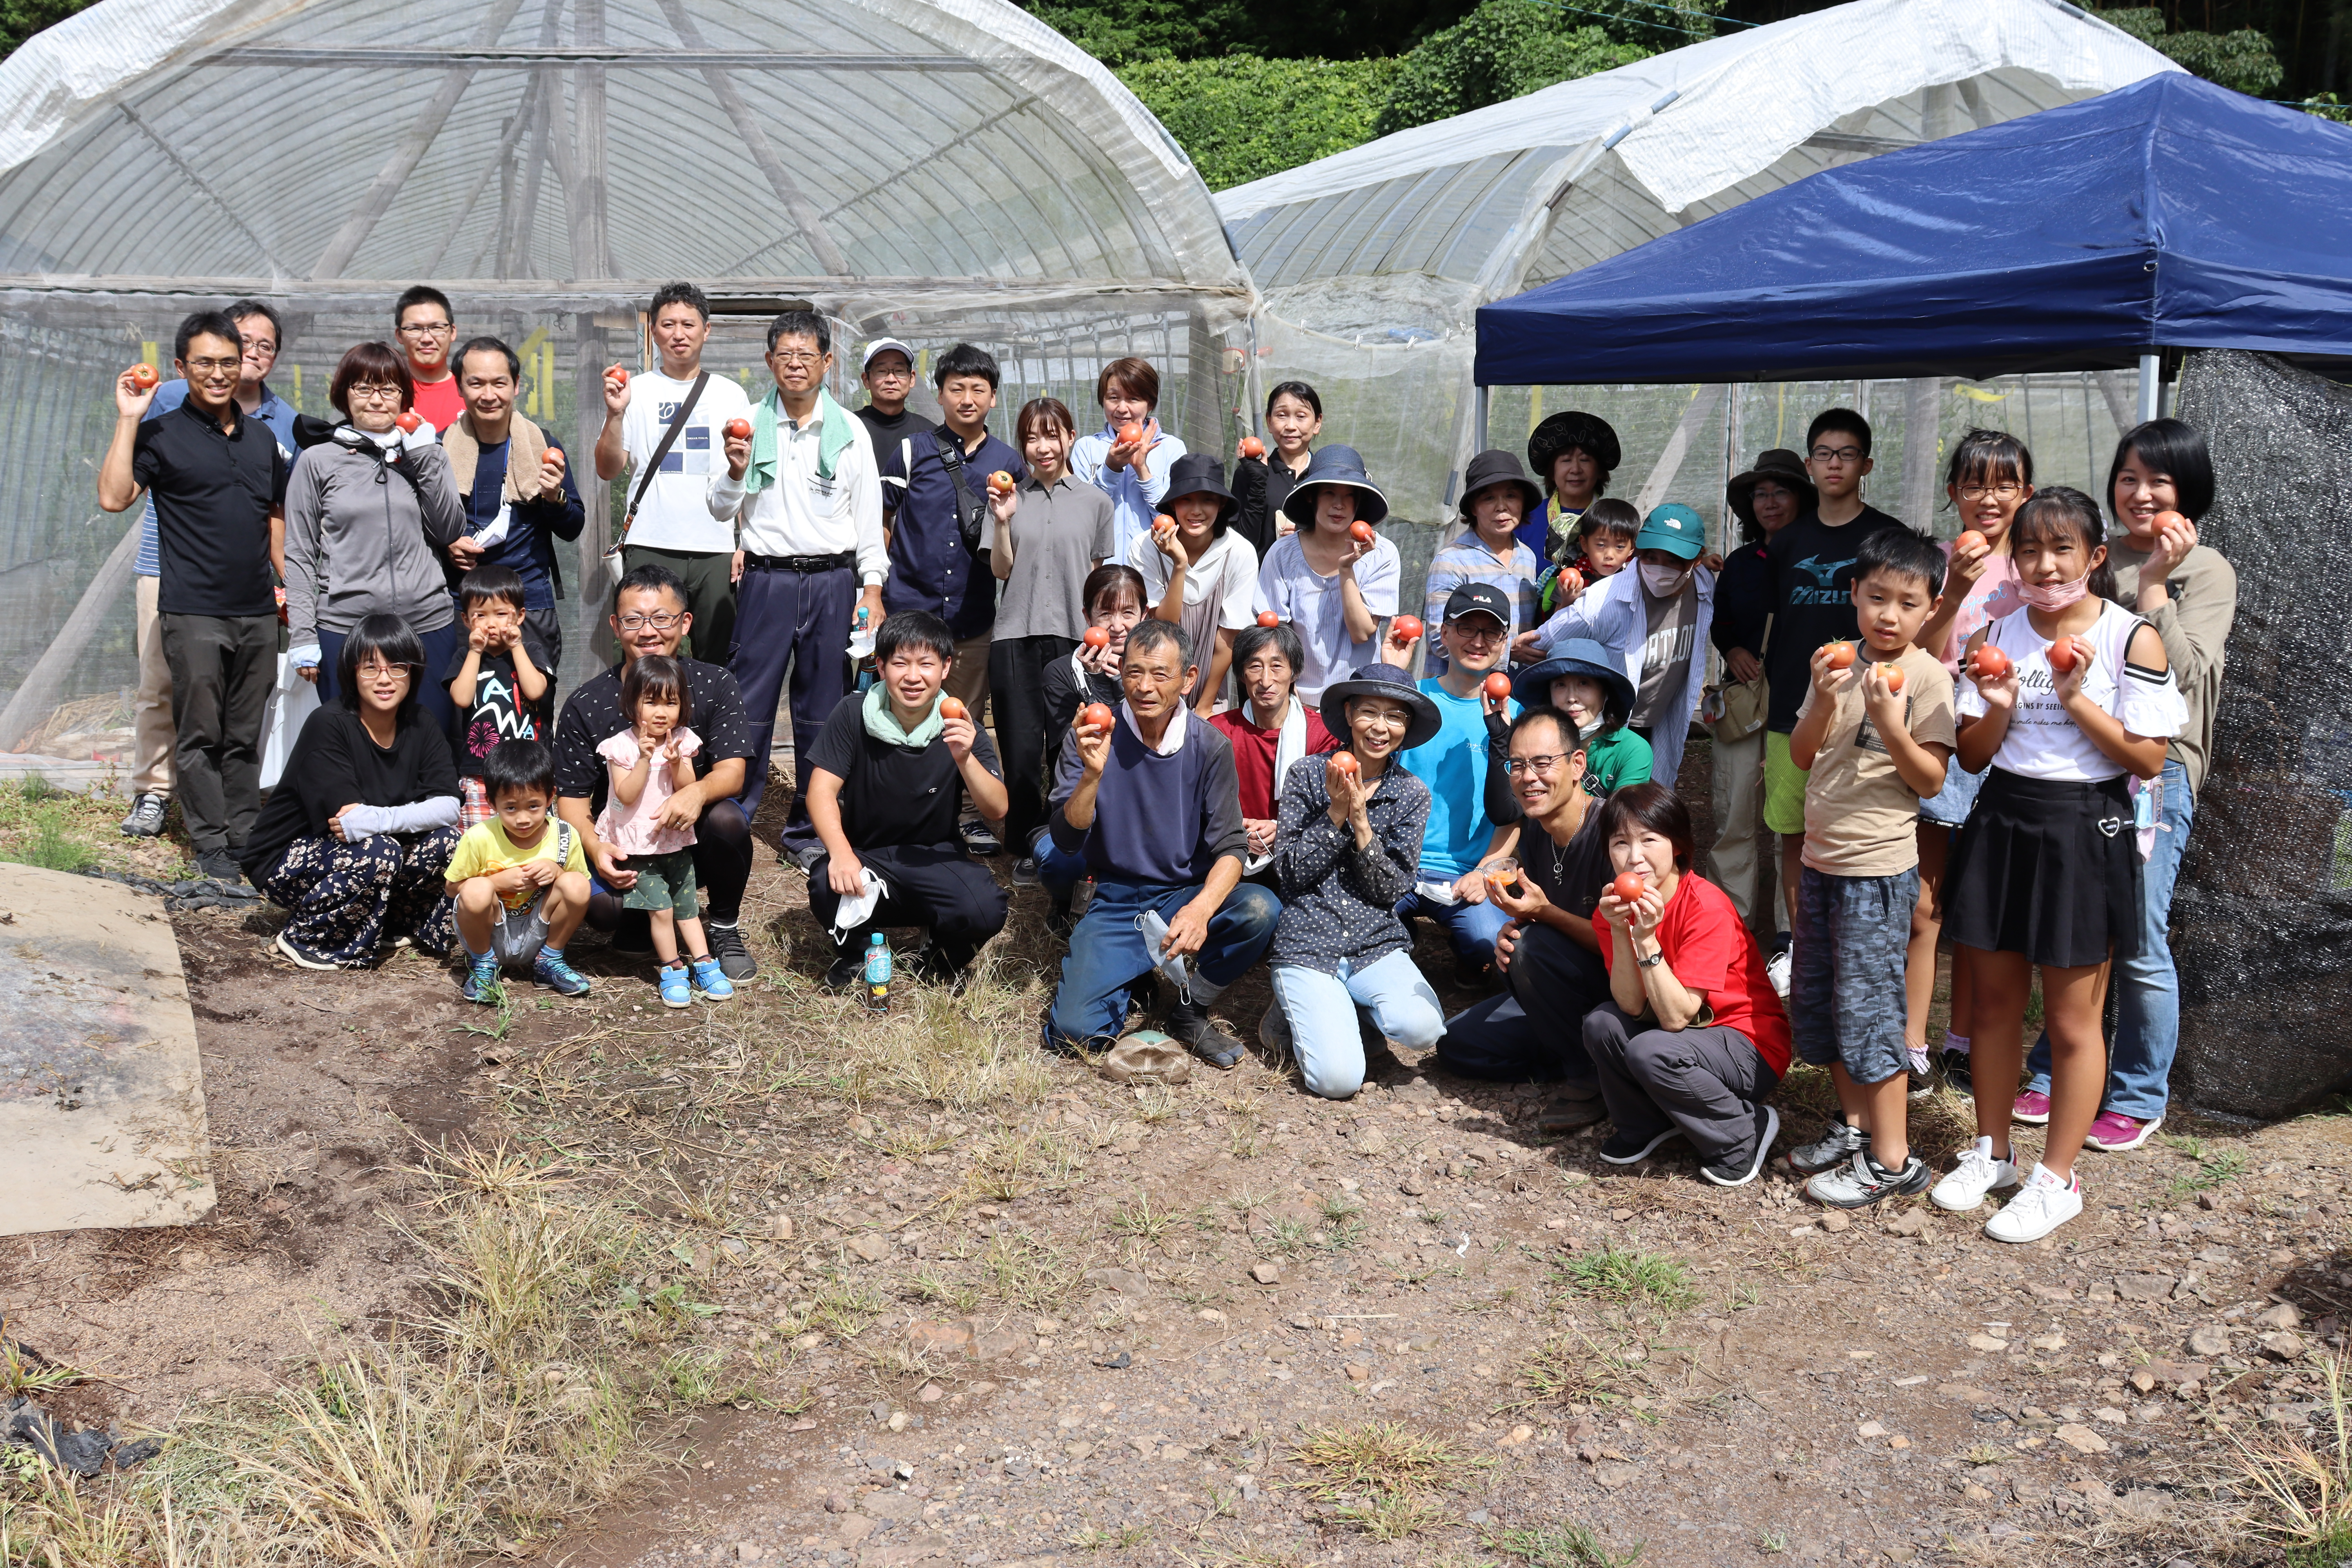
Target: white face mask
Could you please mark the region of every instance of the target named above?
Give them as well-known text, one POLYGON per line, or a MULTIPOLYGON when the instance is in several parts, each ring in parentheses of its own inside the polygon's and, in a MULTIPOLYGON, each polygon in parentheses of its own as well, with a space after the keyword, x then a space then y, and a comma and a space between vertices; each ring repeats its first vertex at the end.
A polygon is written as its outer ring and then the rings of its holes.
POLYGON ((1673 597, 1679 594, 1691 574, 1689 566, 1671 567, 1643 562, 1638 568, 1642 583, 1651 595, 1661 599, 1673 597))

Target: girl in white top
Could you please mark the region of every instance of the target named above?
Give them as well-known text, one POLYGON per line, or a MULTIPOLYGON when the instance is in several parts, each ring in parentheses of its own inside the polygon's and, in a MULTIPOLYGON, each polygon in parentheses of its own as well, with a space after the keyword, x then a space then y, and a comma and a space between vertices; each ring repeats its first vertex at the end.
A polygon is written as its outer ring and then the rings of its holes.
POLYGON ((2101 512, 2086 495, 2052 486, 2018 509, 2010 544, 2025 607, 2004 615, 1969 640, 1957 752, 1967 768, 1991 771, 1955 847, 1946 879, 1947 925, 1957 945, 1971 950, 1976 1003, 1973 1070, 1979 1139, 1930 1195, 1941 1208, 1964 1212, 2020 1178, 2010 1143, 2012 1089, 2021 1070, 2023 1018, 2037 965, 2053 1059, 2045 1152, 2021 1190, 1985 1227, 1995 1239, 2025 1243, 2047 1235, 2083 1208, 2073 1160, 2098 1111, 2107 1068, 2100 1016, 2105 963, 2137 952, 2141 868, 2127 775, 2154 778, 2187 714, 2156 630, 2112 601, 2101 512))
POLYGON ((1297 673, 1297 695, 1310 705, 1318 704, 1323 688, 1381 657, 1381 623, 1398 614, 1401 555, 1394 542, 1374 531, 1388 514, 1388 504, 1353 448, 1335 444, 1316 450, 1305 475, 1284 502, 1283 511, 1297 527, 1271 548, 1259 570, 1255 609, 1292 626, 1304 645, 1305 663, 1297 673))
POLYGON ((1231 527, 1239 502, 1225 486, 1219 459, 1195 452, 1177 459, 1171 470, 1166 513, 1156 519, 1150 533, 1134 540, 1127 563, 1142 574, 1154 617, 1181 625, 1197 652, 1200 672, 1187 698, 1202 719, 1213 716, 1224 691, 1236 634, 1255 623, 1255 601, 1259 563, 1252 543, 1231 527))

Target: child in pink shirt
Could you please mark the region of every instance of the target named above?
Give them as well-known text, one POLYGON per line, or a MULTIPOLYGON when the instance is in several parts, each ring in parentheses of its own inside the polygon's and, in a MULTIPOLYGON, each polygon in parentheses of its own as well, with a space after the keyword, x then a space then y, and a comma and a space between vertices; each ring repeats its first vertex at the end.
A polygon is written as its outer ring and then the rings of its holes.
POLYGON ((674 658, 651 654, 634 660, 623 679, 622 702, 633 726, 601 742, 596 752, 607 761, 610 796, 596 823, 598 836, 625 857, 636 879, 624 896, 624 907, 649 910, 661 998, 669 1007, 688 1007, 695 994, 722 1000, 734 994, 731 984, 709 954, 699 912, 692 854, 696 837, 690 825, 670 826, 660 820, 664 804, 695 778, 691 758, 701 747, 698 737, 685 725, 691 713, 683 671, 674 658), (682 939, 691 963, 678 955, 682 939))

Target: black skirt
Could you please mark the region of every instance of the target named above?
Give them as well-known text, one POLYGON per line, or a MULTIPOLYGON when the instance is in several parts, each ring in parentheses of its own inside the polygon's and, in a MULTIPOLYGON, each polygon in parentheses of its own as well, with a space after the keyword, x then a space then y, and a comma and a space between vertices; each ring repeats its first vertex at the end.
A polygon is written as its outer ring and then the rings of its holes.
POLYGON ((2072 969, 2138 955, 2143 874, 2126 778, 2092 783, 2033 780, 1994 768, 1959 834, 1945 879, 1946 931, 1954 942, 1988 951, 2021 952, 2037 964, 2072 969))

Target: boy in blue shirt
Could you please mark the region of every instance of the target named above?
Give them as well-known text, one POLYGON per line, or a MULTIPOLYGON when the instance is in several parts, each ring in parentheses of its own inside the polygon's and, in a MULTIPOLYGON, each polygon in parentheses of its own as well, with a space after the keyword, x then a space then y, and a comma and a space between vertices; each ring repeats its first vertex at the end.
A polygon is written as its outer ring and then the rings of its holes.
POLYGON ((1447 600, 1439 634, 1448 664, 1444 674, 1419 681, 1419 688, 1436 702, 1443 721, 1436 738, 1402 753, 1404 767, 1427 786, 1432 798, 1415 889, 1395 907, 1401 920, 1424 915, 1444 924, 1456 958, 1456 980, 1465 985, 1481 984, 1491 970, 1496 936, 1510 918, 1488 898, 1483 864, 1498 857, 1510 827, 1496 828, 1484 808, 1490 742, 1486 715, 1499 705, 1508 717, 1509 704, 1484 695, 1484 683, 1504 662, 1509 651, 1513 608, 1507 596, 1490 584, 1471 581, 1456 587, 1447 600))

